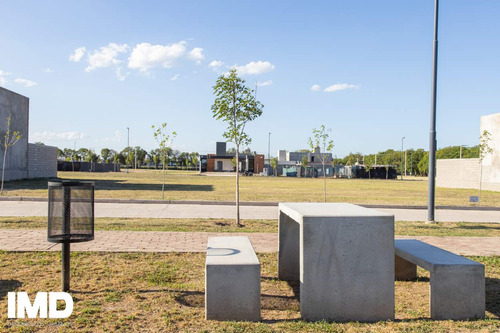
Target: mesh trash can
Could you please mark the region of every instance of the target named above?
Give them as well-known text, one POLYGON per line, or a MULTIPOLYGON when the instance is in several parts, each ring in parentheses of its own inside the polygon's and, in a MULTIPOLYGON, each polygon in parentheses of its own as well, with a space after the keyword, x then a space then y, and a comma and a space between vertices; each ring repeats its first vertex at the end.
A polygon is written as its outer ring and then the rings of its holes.
POLYGON ((48 239, 49 242, 59 243, 68 242, 79 242, 90 241, 94 239, 94 182, 53 181, 49 183, 48 239))
POLYGON ((62 290, 66 292, 70 290, 70 243, 90 241, 94 239, 94 182, 84 182, 66 181, 62 181, 52 181, 48 183, 48 232, 47 239, 49 242, 62 243, 62 290))

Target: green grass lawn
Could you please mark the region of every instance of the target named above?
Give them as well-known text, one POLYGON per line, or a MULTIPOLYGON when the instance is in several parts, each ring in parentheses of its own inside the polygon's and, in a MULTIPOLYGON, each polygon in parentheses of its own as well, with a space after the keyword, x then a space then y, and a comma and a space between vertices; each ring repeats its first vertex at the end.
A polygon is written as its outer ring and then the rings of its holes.
MULTIPOLYGON (((427 205, 428 182, 422 178, 407 177, 404 181, 396 180, 340 179, 327 179, 327 201, 372 204, 427 205)), ((128 174, 123 171, 118 173, 85 173, 59 172, 57 177, 65 179, 93 180, 96 185, 96 198, 142 199, 162 200, 162 172, 155 170, 132 170, 128 174)), ((255 177, 241 177, 240 193, 242 201, 299 202, 323 202, 323 180, 286 177, 255 177)), ((234 176, 200 176, 197 172, 179 171, 167 171, 165 200, 202 200, 233 201, 235 186, 234 176)), ((47 197, 47 180, 38 180, 7 181, 5 196, 47 197)), ((469 206, 469 195, 477 195, 478 190, 437 188, 436 193, 436 205, 469 206)), ((500 206, 500 192, 482 191, 481 200, 483 206, 500 206)))
POLYGON ((500 257, 470 257, 486 266, 486 319, 465 321, 434 321, 429 319, 429 276, 427 272, 419 269, 419 279, 415 281, 395 281, 395 321, 384 321, 372 323, 347 323, 307 322, 300 319, 299 288, 298 283, 288 283, 277 279, 277 253, 258 254, 261 265, 261 299, 262 319, 259 323, 206 321, 204 317, 204 273, 205 253, 112 253, 72 252, 71 257, 71 293, 74 299, 74 314, 66 319, 7 319, 7 291, 26 291, 31 295, 38 291, 58 291, 60 287, 60 254, 43 252, 28 253, 0 252, 0 332, 51 332, 55 331, 88 332, 102 331, 173 332, 453 332, 461 331, 498 332, 500 328, 500 257))
MULTIPOLYGON (((278 232, 278 224, 277 220, 243 220, 243 227, 236 227, 234 220, 226 219, 169 219, 147 218, 140 219, 136 218, 95 218, 95 230, 145 231, 195 232, 255 232, 274 233, 278 232)), ((401 236, 457 236, 480 237, 500 237, 500 224, 484 223, 445 223, 427 224, 423 222, 405 222, 399 221, 395 223, 395 234, 401 236)), ((47 217, 0 217, 0 229, 47 229, 47 217)))

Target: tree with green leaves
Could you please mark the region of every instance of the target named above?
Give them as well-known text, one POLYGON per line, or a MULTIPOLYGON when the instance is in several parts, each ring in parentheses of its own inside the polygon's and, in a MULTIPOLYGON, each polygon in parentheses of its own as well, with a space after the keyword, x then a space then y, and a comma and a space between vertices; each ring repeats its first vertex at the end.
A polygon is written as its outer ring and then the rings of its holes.
POLYGON ((157 127, 153 124, 152 128, 154 131, 154 139, 158 142, 159 146, 162 164, 162 173, 163 177, 162 186, 162 201, 164 198, 165 181, 166 169, 167 155, 169 146, 173 140, 177 135, 176 131, 168 132, 167 129, 167 123, 164 123, 157 127))
POLYGON ((0 195, 2 195, 4 186, 5 172, 7 153, 8 148, 15 145, 21 138, 22 137, 19 131, 11 131, 11 118, 9 115, 7 118, 7 124, 6 131, 3 138, 3 141, 0 141, 2 147, 4 151, 3 158, 2 171, 2 175, 0 191, 0 195))
POLYGON ((101 155, 103 163, 108 163, 110 158, 110 149, 106 148, 102 148, 104 149, 101 149, 101 155))
POLYGON ((201 172, 201 166, 199 164, 199 154, 197 152, 193 152, 190 154, 190 158, 191 162, 194 166, 196 171, 199 171, 201 172), (199 170, 198 169, 199 167, 199 170))
POLYGON ((278 158, 275 157, 270 160, 270 165, 273 169, 273 176, 276 176, 276 168, 278 165, 278 158))
POLYGON ((309 164, 308 158, 307 155, 304 155, 302 158, 302 166, 304 170, 304 177, 307 177, 307 168, 309 164))
POLYGON ((491 134, 486 130, 485 129, 480 137, 479 152, 480 174, 479 194, 478 195, 478 205, 480 204, 480 200, 482 187, 482 178, 483 162, 484 158, 493 152, 493 150, 490 146, 489 143, 491 140, 491 134))
MULTIPOLYGON (((236 69, 231 69, 229 73, 224 74, 219 77, 213 87, 214 94, 216 98, 211 108, 214 118, 224 121, 227 125, 227 128, 223 135, 226 140, 235 144, 236 161, 239 161, 239 154, 240 146, 250 144, 251 139, 245 131, 246 124, 252 121, 262 114, 263 105, 257 101, 252 90, 245 86, 245 81, 238 76, 236 69)), ((236 221, 238 226, 240 226, 239 193, 239 162, 236 165, 236 221)))
POLYGON ((320 149, 319 155, 321 164, 322 163, 324 183, 324 202, 326 202, 326 172, 325 167, 328 160, 327 157, 327 153, 329 152, 331 153, 334 147, 333 140, 330 140, 330 135, 331 129, 326 129, 325 125, 321 125, 321 127, 317 129, 315 127, 313 130, 313 136, 309 138, 308 142, 311 149, 313 152, 318 146, 320 149))

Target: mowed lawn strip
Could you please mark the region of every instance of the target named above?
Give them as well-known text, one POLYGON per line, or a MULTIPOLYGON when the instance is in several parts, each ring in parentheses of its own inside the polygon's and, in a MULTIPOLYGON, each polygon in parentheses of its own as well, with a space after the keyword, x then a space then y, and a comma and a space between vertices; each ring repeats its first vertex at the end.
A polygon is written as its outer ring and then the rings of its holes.
MULTIPOLYGON (((242 220, 244 227, 237 227, 234 220, 226 219, 168 219, 146 218, 141 219, 135 218, 95 218, 95 230, 112 231, 158 231, 181 232, 243 232, 278 233, 278 224, 277 220, 242 220)), ((402 236, 456 236, 479 237, 500 237, 500 224, 488 223, 456 223, 446 222, 433 224, 429 224, 422 222, 405 222, 399 221, 395 223, 395 234, 402 236)), ((47 228, 47 218, 43 217, 0 217, 0 229, 43 229, 47 228)))
MULTIPOLYGON (((385 204, 419 206, 427 205, 428 183, 425 178, 406 177, 404 181, 398 180, 342 179, 327 178, 327 202, 346 202, 362 204, 385 204)), ((114 173, 58 172, 58 178, 65 179, 95 181, 96 187, 95 198, 134 199, 142 199, 161 200, 162 174, 160 170, 132 170, 128 174, 124 172, 114 173)), ((323 202, 323 180, 318 178, 270 177, 240 177, 240 201, 295 202, 323 202)), ((234 176, 207 176, 188 171, 167 171, 165 200, 234 201, 234 176)), ((6 182, 4 196, 47 197, 47 179, 6 182)), ((478 194, 478 190, 436 188, 436 206, 470 206, 469 198, 478 194)), ((500 207, 500 192, 490 191, 481 191, 481 206, 500 207)))
MULTIPOLYGON (((395 286, 396 303, 395 310, 396 321, 369 323, 347 323, 307 322, 300 319, 299 284, 277 280, 277 253, 258 254, 261 265, 261 297, 262 321, 257 323, 206 321, 204 317, 204 253, 71 253, 71 293, 74 299, 74 312, 68 319, 7 319, 6 315, 0 316, 0 332, 58 331, 63 330, 79 332, 96 331, 138 331, 253 332, 405 332, 496 331, 500 330, 500 257, 470 257, 486 265, 486 319, 466 321, 434 321, 429 319, 429 276, 426 271, 418 270, 419 279, 415 281, 396 281, 395 286)), ((60 254, 43 252, 31 253, 0 252, 0 313, 7 313, 6 294, 11 291, 26 291, 33 297, 37 291, 57 291, 60 287, 60 254)))

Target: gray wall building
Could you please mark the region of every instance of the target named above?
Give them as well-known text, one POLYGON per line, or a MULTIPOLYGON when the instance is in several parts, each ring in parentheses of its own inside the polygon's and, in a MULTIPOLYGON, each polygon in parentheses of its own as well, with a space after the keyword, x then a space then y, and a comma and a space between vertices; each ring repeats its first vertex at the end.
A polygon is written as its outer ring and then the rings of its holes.
MULTIPOLYGON (((14 146, 8 147, 7 151, 5 171, 5 179, 6 181, 19 179, 53 177, 57 176, 57 148, 43 145, 28 144, 29 136, 29 99, 26 97, 4 88, 0 87, 0 137, 3 141, 4 136, 7 129, 7 117, 11 116, 11 123, 10 130, 20 132, 21 138, 14 146)), ((4 148, 0 146, 0 172, 3 165, 4 148)))

